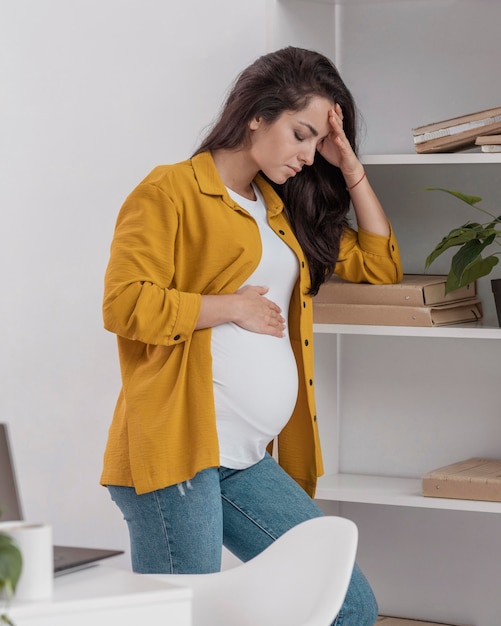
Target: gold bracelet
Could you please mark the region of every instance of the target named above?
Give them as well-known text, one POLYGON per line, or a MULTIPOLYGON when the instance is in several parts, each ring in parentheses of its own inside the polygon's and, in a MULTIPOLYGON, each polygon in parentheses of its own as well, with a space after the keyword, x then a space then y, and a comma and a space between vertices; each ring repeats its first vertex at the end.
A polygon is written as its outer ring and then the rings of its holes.
POLYGON ((347 190, 350 191, 354 189, 366 176, 366 173, 364 169, 364 172, 361 178, 353 185, 349 187, 347 187, 347 190))

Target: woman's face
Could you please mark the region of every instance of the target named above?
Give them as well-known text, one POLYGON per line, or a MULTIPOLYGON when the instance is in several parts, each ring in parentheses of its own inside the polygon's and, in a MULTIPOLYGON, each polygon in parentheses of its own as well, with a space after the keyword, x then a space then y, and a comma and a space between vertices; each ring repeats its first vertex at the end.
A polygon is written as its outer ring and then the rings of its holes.
POLYGON ((306 108, 299 111, 285 111, 274 123, 268 123, 262 118, 254 118, 249 125, 251 132, 251 142, 250 155, 258 169, 274 182, 278 184, 283 184, 291 177, 296 175, 304 165, 312 165, 317 147, 329 133, 331 129, 328 118, 329 111, 334 107, 333 103, 323 97, 313 96, 306 108))

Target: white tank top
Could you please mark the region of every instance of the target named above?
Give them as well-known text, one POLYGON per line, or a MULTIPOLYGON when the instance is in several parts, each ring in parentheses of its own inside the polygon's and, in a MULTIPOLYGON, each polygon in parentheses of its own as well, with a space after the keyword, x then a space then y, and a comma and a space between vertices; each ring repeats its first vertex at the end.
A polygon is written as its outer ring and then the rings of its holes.
MULTIPOLYGON (((287 327, 284 337, 280 338, 248 331, 233 323, 226 323, 212 328, 212 342, 213 376, 217 429, 219 441, 221 466, 237 469, 243 469, 256 463, 263 458, 268 444, 282 429, 289 419, 296 403, 298 388, 298 377, 296 361, 291 347, 287 327)), ((286 320, 292 291, 298 275, 298 262, 295 254, 268 225, 266 207, 258 188, 254 186, 257 201, 251 201, 228 189, 230 196, 255 219, 259 228, 262 242, 262 255, 259 265, 245 284, 266 286, 270 289, 265 296, 279 305, 286 320)))

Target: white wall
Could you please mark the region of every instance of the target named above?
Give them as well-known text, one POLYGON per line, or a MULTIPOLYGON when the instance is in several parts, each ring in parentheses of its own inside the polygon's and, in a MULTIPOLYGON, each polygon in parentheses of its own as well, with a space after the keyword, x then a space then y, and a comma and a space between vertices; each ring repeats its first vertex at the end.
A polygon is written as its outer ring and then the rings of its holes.
POLYGON ((266 49, 266 0, 182 0, 1 0, 0 11, 0 264, 1 270, 0 329, 0 421, 9 422, 27 519, 52 522, 56 542, 129 549, 126 527, 105 489, 98 485, 104 443, 120 384, 114 337, 103 330, 101 315, 102 283, 116 215, 126 194, 157 164, 183 159, 195 148, 200 132, 216 114, 227 87, 237 73, 266 49))
POLYGON ((367 136, 362 147, 365 153, 414 153, 411 128, 421 125, 495 106, 499 101, 499 82, 488 78, 492 74, 493 60, 499 58, 499 25, 500 3, 496 0, 420 0, 416 1, 384 0, 384 2, 346 2, 339 7, 337 27, 337 63, 361 110, 367 127, 367 136))

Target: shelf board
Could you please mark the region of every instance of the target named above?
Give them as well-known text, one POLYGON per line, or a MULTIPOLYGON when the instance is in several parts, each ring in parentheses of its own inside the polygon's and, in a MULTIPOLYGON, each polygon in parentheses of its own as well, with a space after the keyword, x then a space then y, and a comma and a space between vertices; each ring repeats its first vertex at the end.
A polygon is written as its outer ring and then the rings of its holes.
POLYGON ((366 165, 424 165, 447 164, 478 164, 501 163, 501 153, 460 152, 458 153, 447 153, 425 154, 410 153, 400 154, 366 154, 361 156, 362 163, 366 165))
POLYGON ((314 324, 314 333, 319 334, 345 334, 368 335, 391 336, 420 337, 446 338, 501 339, 501 328, 494 326, 488 326, 483 321, 459 324, 429 327, 368 325, 342 324, 314 324))
MULTIPOLYGON (((387 3, 395 0, 301 0, 307 4, 313 4, 317 3, 321 4, 338 5, 346 5, 350 4, 353 5, 362 5, 373 4, 377 5, 383 3, 387 3)), ((414 2, 417 0, 400 0, 406 2, 414 2)), ((425 1, 427 0, 420 0, 425 1)))
POLYGON ((421 480, 412 478, 400 478, 350 474, 337 474, 324 476, 319 479, 315 499, 345 502, 437 509, 497 513, 501 513, 501 503, 493 502, 444 498, 425 497, 421 495, 421 480))

